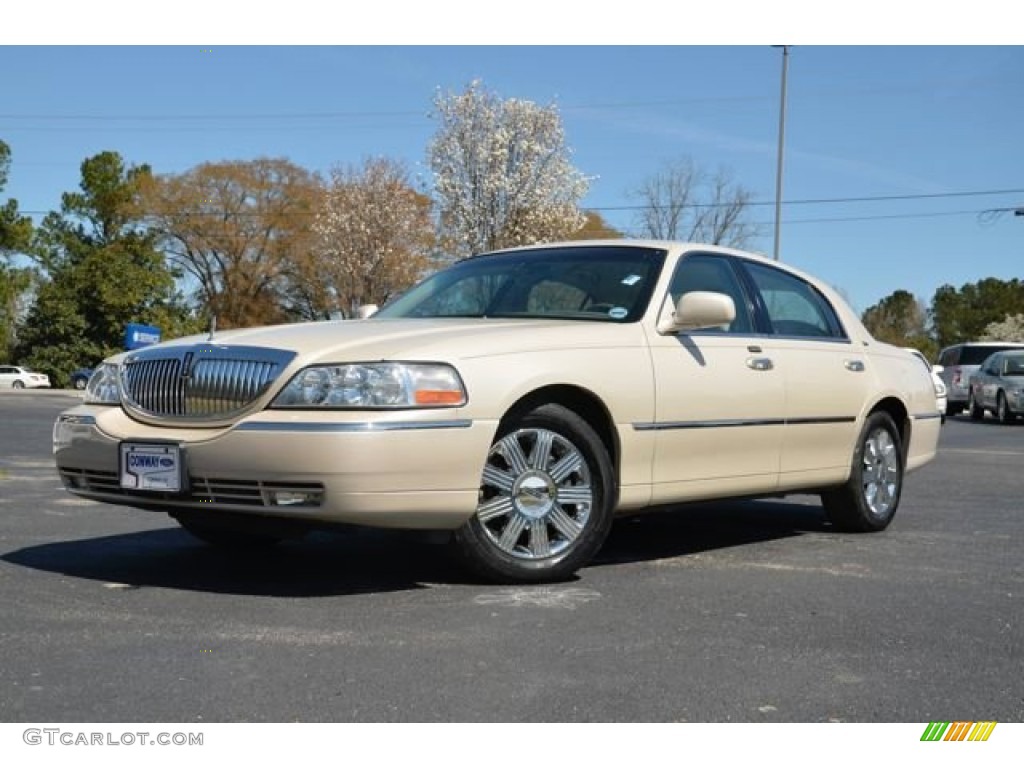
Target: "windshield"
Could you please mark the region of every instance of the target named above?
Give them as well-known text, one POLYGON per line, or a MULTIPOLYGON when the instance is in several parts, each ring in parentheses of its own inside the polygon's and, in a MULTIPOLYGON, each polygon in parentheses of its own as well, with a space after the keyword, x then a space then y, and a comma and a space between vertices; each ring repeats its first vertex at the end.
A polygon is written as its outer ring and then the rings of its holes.
POLYGON ((632 246, 606 246, 602 245, 546 248, 491 254, 467 259, 428 278, 380 310, 373 318, 479 317, 498 318, 552 318, 614 322, 634 322, 644 315, 665 257, 664 250, 632 246))

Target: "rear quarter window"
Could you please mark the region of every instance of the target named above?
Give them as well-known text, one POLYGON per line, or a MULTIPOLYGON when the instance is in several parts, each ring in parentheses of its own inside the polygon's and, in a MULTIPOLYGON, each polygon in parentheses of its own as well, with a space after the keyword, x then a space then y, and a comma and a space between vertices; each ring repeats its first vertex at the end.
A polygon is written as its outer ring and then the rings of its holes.
POLYGON ((962 350, 958 364, 961 365, 979 365, 985 361, 990 355, 1015 349, 1013 346, 965 346, 962 350))

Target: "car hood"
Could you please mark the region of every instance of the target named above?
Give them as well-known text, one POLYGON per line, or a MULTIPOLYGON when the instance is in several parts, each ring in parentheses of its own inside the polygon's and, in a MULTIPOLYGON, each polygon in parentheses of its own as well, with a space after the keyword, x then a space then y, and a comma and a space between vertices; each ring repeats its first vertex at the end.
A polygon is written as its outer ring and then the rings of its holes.
POLYGON ((592 321, 466 318, 432 318, 428 319, 379 319, 306 323, 236 330, 218 331, 212 340, 206 334, 176 339, 157 346, 170 348, 186 345, 237 346, 265 347, 296 352, 301 363, 372 361, 376 360, 445 361, 547 350, 601 348, 636 344, 643 333, 639 325, 592 321))

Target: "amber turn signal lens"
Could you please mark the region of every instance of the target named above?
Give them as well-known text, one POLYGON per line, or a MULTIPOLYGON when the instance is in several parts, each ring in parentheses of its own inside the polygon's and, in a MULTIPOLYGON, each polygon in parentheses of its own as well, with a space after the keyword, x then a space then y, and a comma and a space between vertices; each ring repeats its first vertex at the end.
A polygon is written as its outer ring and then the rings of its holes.
POLYGON ((417 390, 415 393, 415 401, 417 405, 461 405, 463 402, 463 395, 461 391, 447 390, 417 390))

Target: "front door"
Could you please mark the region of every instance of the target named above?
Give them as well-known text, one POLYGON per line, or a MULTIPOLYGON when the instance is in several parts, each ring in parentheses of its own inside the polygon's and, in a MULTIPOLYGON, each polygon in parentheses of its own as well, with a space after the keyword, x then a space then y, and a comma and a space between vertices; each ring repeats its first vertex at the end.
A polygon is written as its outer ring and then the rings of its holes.
POLYGON ((723 495, 763 494, 776 488, 785 412, 783 374, 754 331, 752 307, 729 258, 707 254, 685 255, 678 265, 662 310, 670 312, 681 295, 690 291, 712 291, 732 296, 736 309, 736 320, 727 328, 669 335, 654 334, 650 340, 656 387, 656 421, 636 428, 656 429, 653 502, 658 503, 672 500, 723 495))

